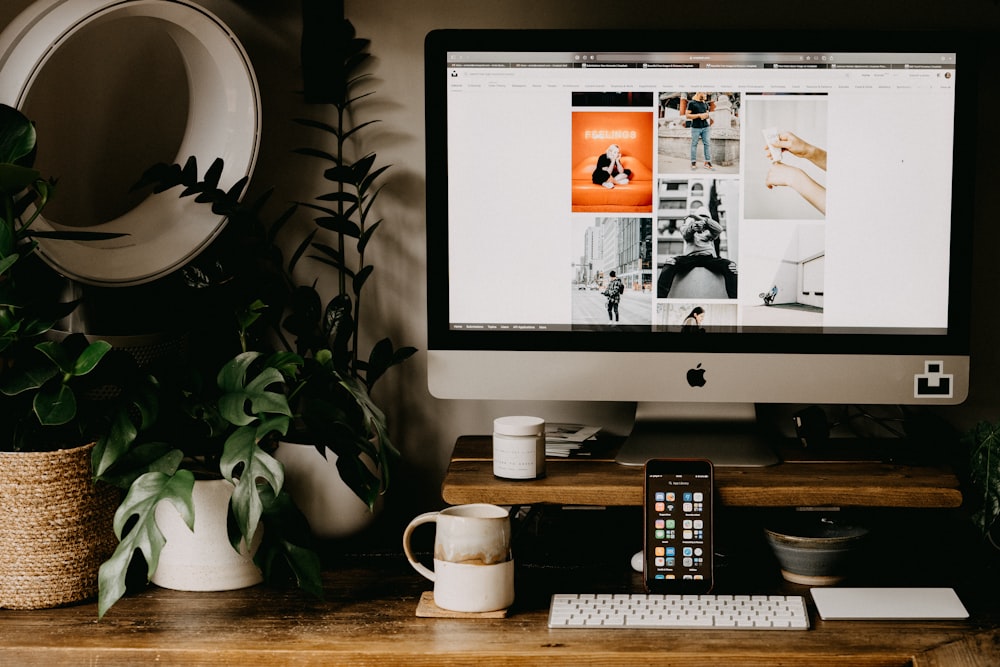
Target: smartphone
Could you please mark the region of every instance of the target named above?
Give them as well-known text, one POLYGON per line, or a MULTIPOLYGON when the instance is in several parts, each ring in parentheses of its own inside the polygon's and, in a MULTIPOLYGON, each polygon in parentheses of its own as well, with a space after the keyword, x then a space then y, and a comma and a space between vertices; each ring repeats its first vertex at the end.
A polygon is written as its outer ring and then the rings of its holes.
POLYGON ((713 527, 714 471, 711 461, 700 459, 653 459, 646 463, 644 469, 644 533, 643 574, 647 591, 651 593, 703 594, 710 592, 714 585, 713 568, 713 527))

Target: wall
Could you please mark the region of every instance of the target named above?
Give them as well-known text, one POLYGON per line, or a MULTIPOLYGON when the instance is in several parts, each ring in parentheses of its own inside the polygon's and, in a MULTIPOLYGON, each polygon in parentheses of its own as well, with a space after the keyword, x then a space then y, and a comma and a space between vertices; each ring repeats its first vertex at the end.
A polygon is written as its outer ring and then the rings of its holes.
MULTIPOLYGON (((373 85, 378 93, 365 103, 364 116, 383 119, 370 133, 364 148, 377 151, 380 164, 391 164, 386 187, 379 200, 379 216, 385 220, 370 254, 377 270, 370 284, 365 325, 372 335, 389 335, 395 343, 425 347, 424 150, 423 124, 422 39, 429 29, 449 27, 568 27, 613 28, 660 27, 699 29, 707 20, 718 26, 764 28, 774 22, 802 28, 871 27, 957 27, 996 32, 1000 25, 1000 4, 995 0, 959 0, 946 6, 924 0, 878 2, 846 0, 836 3, 770 3, 718 0, 708 5, 638 0, 622 5, 592 0, 346 0, 346 9, 360 36, 371 38, 373 85)), ((394 502, 405 513, 439 503, 438 488, 454 439, 462 433, 488 433, 494 416, 525 412, 555 420, 572 419, 603 423, 620 432, 628 422, 630 405, 511 404, 480 401, 438 401, 427 394, 425 357, 422 353, 391 373, 377 395, 390 415, 396 440, 404 453, 407 474, 400 476, 394 502)), ((314 137, 290 120, 299 116, 317 117, 324 110, 303 105, 296 91, 300 88, 298 3, 261 0, 204 0, 202 4, 235 28, 256 65, 264 96, 264 130, 262 150, 252 188, 258 191, 274 185, 281 200, 307 199, 321 191, 317 176, 289 149, 310 144, 314 137)), ((999 170, 990 152, 983 150, 975 164, 977 174, 974 365, 972 394, 967 404, 942 413, 960 427, 981 418, 1000 416, 1000 397, 992 379, 1000 365, 992 334, 998 326, 994 294, 1000 266, 990 258, 998 243, 992 195, 999 170)), ((984 119, 959 140, 994 141, 992 114, 998 103, 996 85, 983 86, 984 119)), ((5 0, 0 7, 0 26, 6 25, 28 1, 5 0)), ((860 112, 858 122, 879 122, 877 111, 872 117, 860 112)), ((994 46, 985 62, 999 62, 994 46)))

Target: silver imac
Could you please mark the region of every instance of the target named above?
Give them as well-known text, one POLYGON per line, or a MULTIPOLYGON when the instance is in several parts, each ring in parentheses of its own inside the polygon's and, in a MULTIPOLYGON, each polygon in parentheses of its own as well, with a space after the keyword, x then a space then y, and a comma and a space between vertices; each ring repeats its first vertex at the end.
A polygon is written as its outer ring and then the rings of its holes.
POLYGON ((619 456, 620 463, 640 465, 653 456, 709 457, 718 465, 766 465, 777 460, 767 445, 752 436, 753 406, 766 403, 939 405, 963 402, 969 383, 969 311, 973 142, 961 141, 957 131, 975 111, 973 61, 955 34, 905 32, 769 33, 443 30, 427 35, 426 68, 429 389, 440 398, 631 401, 637 404, 636 427, 619 456))

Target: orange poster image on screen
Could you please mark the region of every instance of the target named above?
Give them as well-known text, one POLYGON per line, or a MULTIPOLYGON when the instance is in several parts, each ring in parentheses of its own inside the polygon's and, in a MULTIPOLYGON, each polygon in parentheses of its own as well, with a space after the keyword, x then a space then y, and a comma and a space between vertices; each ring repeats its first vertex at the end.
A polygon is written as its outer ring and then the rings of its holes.
POLYGON ((654 117, 652 112, 582 111, 572 113, 572 212, 652 212, 653 176, 653 139, 654 117))

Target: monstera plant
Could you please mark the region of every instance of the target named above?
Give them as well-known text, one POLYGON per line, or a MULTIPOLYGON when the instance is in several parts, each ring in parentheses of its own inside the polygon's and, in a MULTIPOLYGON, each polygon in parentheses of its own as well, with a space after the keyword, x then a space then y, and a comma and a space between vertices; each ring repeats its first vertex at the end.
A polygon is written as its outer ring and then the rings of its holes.
POLYGON ((206 378, 197 367, 160 368, 143 391, 131 391, 129 409, 120 411, 109 436, 98 441, 94 457, 96 477, 128 491, 115 516, 114 527, 120 542, 113 555, 100 568, 98 613, 102 616, 126 591, 130 564, 141 553, 148 576, 156 571, 165 542, 154 510, 163 501, 173 506, 190 529, 195 529, 192 492, 196 479, 226 479, 234 486, 228 509, 229 542, 238 553, 243 545, 250 545, 263 525, 263 541, 254 558, 268 581, 291 572, 300 587, 321 597, 319 556, 309 547, 308 529, 283 490, 283 466, 270 455, 275 439, 287 433, 293 415, 286 395, 288 384, 296 378, 303 360, 296 354, 281 352, 267 354, 246 348, 247 334, 265 306, 256 301, 236 315, 241 349, 222 365, 215 376, 206 378))

